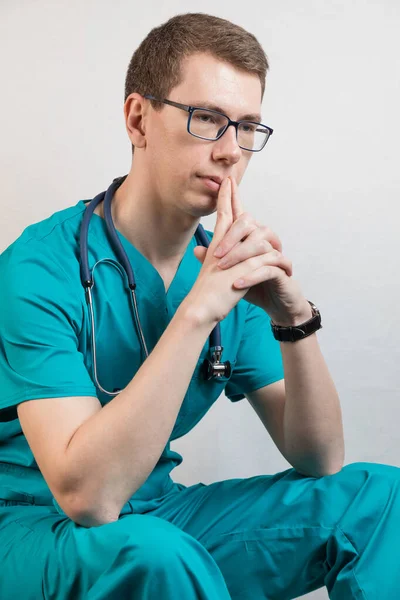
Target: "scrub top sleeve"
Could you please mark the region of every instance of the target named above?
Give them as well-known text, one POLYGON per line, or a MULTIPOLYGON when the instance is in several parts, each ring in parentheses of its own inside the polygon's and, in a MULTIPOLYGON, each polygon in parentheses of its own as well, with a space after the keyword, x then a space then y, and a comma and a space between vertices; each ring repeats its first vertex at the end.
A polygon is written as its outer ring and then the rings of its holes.
POLYGON ((2 291, 0 301, 0 421, 17 419, 16 405, 23 401, 42 398, 87 395, 96 396, 96 389, 84 364, 83 355, 79 350, 79 333, 83 326, 84 301, 78 291, 78 283, 72 283, 53 255, 50 247, 39 241, 32 241, 19 247, 6 250, 0 258, 0 277, 2 281, 2 291))
POLYGON ((224 392, 231 402, 242 400, 246 394, 267 385, 284 378, 284 373, 280 342, 274 338, 270 323, 271 319, 267 313, 259 307, 242 300, 248 305, 243 331, 240 342, 235 366, 231 377, 227 383, 224 392))

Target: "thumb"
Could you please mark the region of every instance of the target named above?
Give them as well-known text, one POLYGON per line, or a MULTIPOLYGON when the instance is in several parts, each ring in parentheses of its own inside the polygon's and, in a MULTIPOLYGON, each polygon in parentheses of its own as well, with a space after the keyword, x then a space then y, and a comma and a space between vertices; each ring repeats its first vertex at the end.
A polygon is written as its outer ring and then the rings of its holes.
POLYGON ((208 250, 208 248, 201 246, 196 246, 194 249, 194 253, 197 259, 203 264, 205 258, 208 250))

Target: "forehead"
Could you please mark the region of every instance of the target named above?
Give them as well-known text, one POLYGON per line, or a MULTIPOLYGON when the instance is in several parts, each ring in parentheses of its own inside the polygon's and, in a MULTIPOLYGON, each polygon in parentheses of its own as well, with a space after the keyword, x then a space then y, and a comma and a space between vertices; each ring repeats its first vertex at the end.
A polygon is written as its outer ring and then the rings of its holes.
POLYGON ((199 54, 188 56, 182 63, 182 82, 171 91, 170 98, 188 104, 198 104, 202 100, 219 106, 233 117, 240 113, 259 113, 261 104, 261 83, 257 75, 240 70, 229 63, 220 60, 208 54, 199 54))

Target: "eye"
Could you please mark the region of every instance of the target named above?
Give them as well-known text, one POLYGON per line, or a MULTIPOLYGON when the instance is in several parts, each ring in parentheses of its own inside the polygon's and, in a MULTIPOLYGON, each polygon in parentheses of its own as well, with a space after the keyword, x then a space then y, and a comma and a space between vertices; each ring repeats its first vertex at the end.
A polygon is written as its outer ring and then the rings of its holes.
POLYGON ((215 123, 215 118, 210 115, 206 114, 202 113, 204 114, 195 114, 195 118, 201 122, 204 123, 215 123))
POLYGON ((244 123, 242 124, 241 125, 241 129, 246 133, 254 133, 256 130, 257 126, 253 124, 248 123, 244 123))

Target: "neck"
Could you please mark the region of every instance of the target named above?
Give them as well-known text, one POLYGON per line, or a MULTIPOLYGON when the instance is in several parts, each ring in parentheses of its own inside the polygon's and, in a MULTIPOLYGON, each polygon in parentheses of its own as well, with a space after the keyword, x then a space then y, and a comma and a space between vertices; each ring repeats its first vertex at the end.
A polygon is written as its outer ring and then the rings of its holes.
MULTIPOLYGON (((152 189, 151 184, 133 174, 133 168, 117 190, 111 204, 111 212, 114 224, 117 230, 141 252, 154 266, 165 267, 178 265, 197 227, 199 220, 188 214, 183 214, 175 206, 163 204, 161 199, 147 191, 152 189)), ((104 219, 103 203, 99 203, 94 212, 104 219)))

